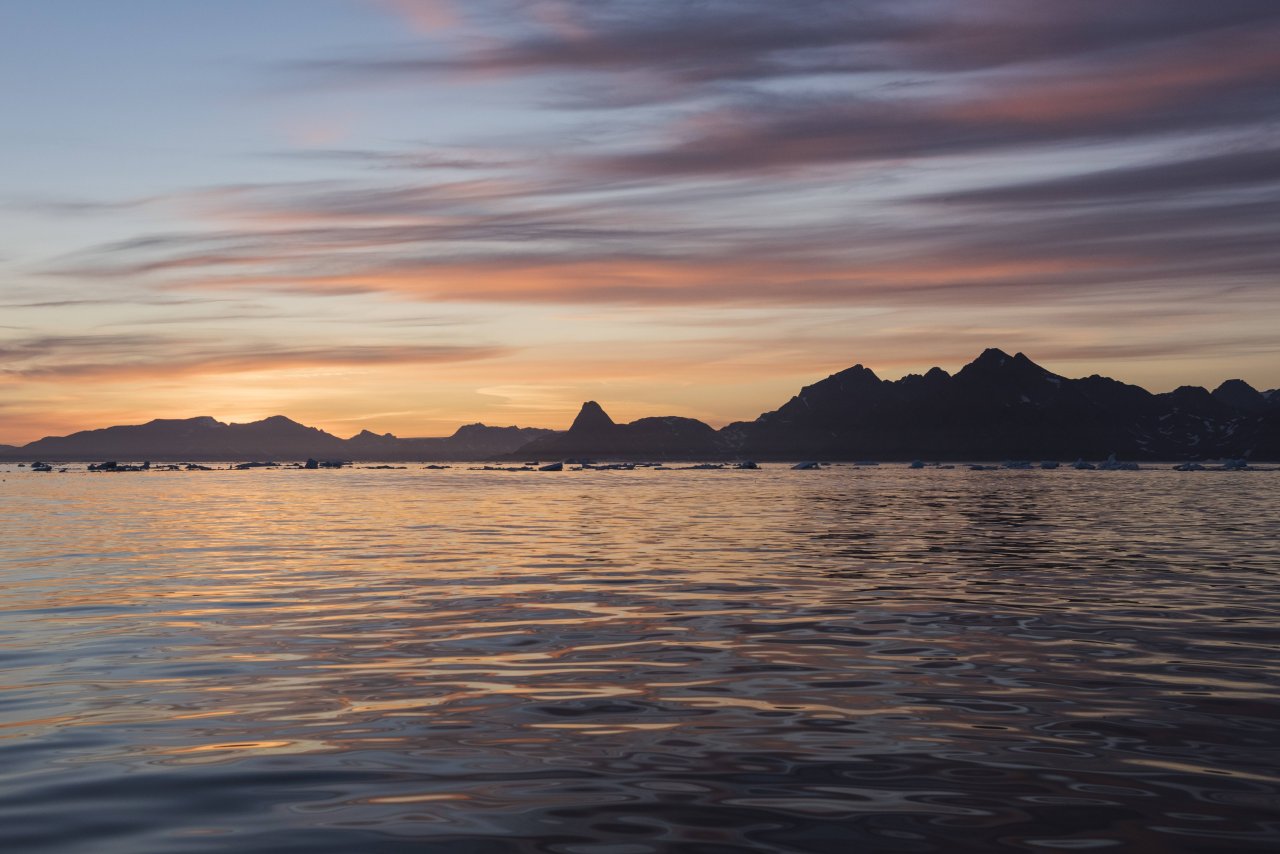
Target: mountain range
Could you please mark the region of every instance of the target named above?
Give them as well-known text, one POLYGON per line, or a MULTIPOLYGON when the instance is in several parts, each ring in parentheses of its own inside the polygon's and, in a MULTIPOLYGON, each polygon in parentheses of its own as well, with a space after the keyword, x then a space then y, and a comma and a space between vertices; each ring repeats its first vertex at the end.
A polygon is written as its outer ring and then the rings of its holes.
POLYGON ((372 461, 525 458, 706 459, 965 460, 1101 458, 1111 454, 1134 460, 1280 459, 1280 390, 1261 392, 1234 378, 1212 390, 1187 385, 1161 395, 1099 375, 1074 380, 1050 372, 1023 355, 989 349, 953 375, 939 368, 889 382, 858 364, 807 387, 777 410, 717 430, 698 420, 674 416, 645 418, 616 424, 596 401, 585 402, 568 431, 469 424, 447 438, 403 438, 366 431, 346 440, 279 416, 247 424, 226 424, 207 417, 152 422, 42 439, 20 448, 0 445, 0 458, 54 460, 91 459, 212 460, 317 458, 372 461))
POLYGON ((166 461, 181 460, 298 460, 302 459, 383 461, 434 460, 469 460, 491 458, 511 453, 537 437, 552 432, 538 428, 498 427, 475 424, 460 427, 452 436, 436 438, 401 438, 364 431, 346 440, 279 415, 246 424, 226 424, 208 416, 185 419, 157 419, 141 425, 113 427, 84 431, 61 437, 46 437, 19 448, 0 446, 0 458, 56 461, 113 459, 166 461))
POLYGON ((1048 459, 1100 458, 1112 453, 1132 459, 1188 459, 1229 457, 1280 458, 1280 395, 1259 392, 1240 380, 1228 380, 1212 392, 1188 385, 1161 395, 1099 375, 1074 380, 1052 373, 1019 353, 1013 356, 990 348, 953 376, 937 368, 893 382, 881 380, 859 365, 808 387, 782 407, 751 422, 728 425, 723 432, 729 442, 743 453, 781 456, 967 459, 1048 459))

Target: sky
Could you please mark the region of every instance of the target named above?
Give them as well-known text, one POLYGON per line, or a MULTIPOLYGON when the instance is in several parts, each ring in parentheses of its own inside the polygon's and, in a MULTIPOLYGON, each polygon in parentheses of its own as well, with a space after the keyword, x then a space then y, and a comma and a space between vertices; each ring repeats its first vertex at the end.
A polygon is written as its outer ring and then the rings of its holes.
POLYGON ((678 414, 720 425, 778 407, 802 386, 859 362, 890 379, 938 365, 954 371, 988 346, 1019 352, 1068 377, 1102 373, 1158 391, 1239 377, 1264 390, 1280 383, 1280 3, 1268 0, 565 0, 0 0, 0 442, 15 444, 79 429, 201 415, 242 422, 280 413, 346 437, 364 428, 406 436, 446 435, 465 422, 565 428, 584 399, 599 400, 616 420, 678 414))

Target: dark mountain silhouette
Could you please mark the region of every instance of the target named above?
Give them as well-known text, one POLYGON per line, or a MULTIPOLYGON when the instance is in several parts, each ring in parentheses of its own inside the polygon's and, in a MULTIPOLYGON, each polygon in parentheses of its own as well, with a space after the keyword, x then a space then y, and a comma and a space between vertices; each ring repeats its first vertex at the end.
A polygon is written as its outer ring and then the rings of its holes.
POLYGON ((119 458, 129 460, 265 460, 269 459, 418 460, 489 458, 509 453, 548 431, 535 428, 493 427, 477 424, 464 426, 448 438, 404 439, 365 431, 347 441, 279 415, 246 424, 227 424, 207 416, 187 419, 157 419, 145 424, 84 431, 61 437, 48 437, 19 448, 0 447, 0 455, 11 458, 51 460, 95 460, 119 458))
POLYGON ((389 434, 375 434, 366 430, 347 440, 347 458, 374 461, 417 460, 480 460, 504 456, 519 449, 539 437, 553 432, 542 428, 494 427, 478 423, 462 426, 452 436, 437 438, 399 438, 389 434))
POLYGON ((1264 411, 1268 405, 1268 399, 1267 395, 1255 389, 1246 382, 1238 379, 1233 379, 1222 382, 1212 393, 1213 398, 1230 408, 1252 412, 1264 411))
POLYGON ((1258 392, 1241 380, 1228 380, 1213 392, 1193 386, 1160 395, 1099 375, 1073 380, 1050 372, 1024 356, 990 348, 953 376, 939 368, 891 382, 858 364, 807 387, 780 408, 751 421, 731 424, 719 431, 691 419, 643 419, 628 425, 615 425, 595 402, 587 403, 569 431, 542 439, 520 450, 519 455, 572 457, 814 459, 1048 459, 1103 458, 1112 453, 1131 459, 1280 458, 1280 395, 1258 392))
POLYGON ((166 460, 191 458, 196 455, 206 459, 254 459, 324 457, 342 457, 344 446, 343 440, 315 428, 307 427, 282 416, 277 416, 246 424, 226 424, 207 416, 187 419, 157 419, 142 425, 113 427, 79 432, 63 437, 48 437, 29 444, 21 450, 26 456, 53 460, 109 458, 166 460))
POLYGON ((1280 460, 1280 391, 1259 392, 1241 379, 1227 380, 1212 391, 1188 385, 1161 395, 1099 375, 1074 380, 1050 372, 1023 355, 989 349, 953 375, 939 368, 888 382, 859 364, 811 385, 776 410, 717 430, 698 420, 679 417, 650 417, 619 425, 594 400, 585 403, 567 432, 471 424, 443 438, 403 438, 365 431, 347 440, 278 416, 247 424, 226 424, 207 417, 153 422, 46 438, 20 448, 0 446, 0 458, 39 460, 246 460, 253 459, 442 460, 512 458, 537 459, 602 458, 635 459, 909 459, 966 460, 1103 458, 1112 453, 1133 460, 1238 458, 1280 460))
POLYGON ((1195 386, 1156 396, 1139 387, 1096 375, 1072 380, 1050 372, 1020 353, 1012 355, 990 348, 952 377, 937 367, 922 376, 912 374, 895 382, 882 380, 859 365, 810 386, 779 409, 750 422, 731 424, 722 431, 727 447, 740 455, 765 458, 898 459, 906 458, 975 459, 1104 457, 1112 453, 1134 459, 1171 459, 1280 456, 1280 409, 1240 380, 1227 381, 1214 394, 1195 386))
POLYGON ((715 456, 721 452, 721 444, 715 428, 695 419, 676 417, 649 417, 625 424, 616 424, 595 401, 587 401, 582 407, 568 431, 539 438, 521 448, 517 454, 530 458, 557 457, 595 458, 600 457, 654 458, 715 456))
POLYGON ((578 414, 575 418, 568 432, 572 435, 606 434, 614 431, 617 426, 598 403, 594 401, 587 401, 582 406, 578 414))

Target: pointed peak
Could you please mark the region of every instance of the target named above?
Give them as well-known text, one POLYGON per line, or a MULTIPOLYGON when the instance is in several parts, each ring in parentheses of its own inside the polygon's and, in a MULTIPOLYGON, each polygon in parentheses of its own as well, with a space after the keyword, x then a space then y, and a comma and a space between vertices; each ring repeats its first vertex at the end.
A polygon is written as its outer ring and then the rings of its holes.
POLYGON ((616 424, 596 401, 585 401, 570 428, 570 432, 577 432, 613 428, 616 424))
POLYGON ((859 363, 851 367, 838 372, 828 377, 828 380, 836 380, 847 381, 851 380, 866 383, 879 383, 880 379, 873 371, 859 363))
POLYGON ((1022 352, 1017 352, 1013 358, 1013 362, 1019 365, 1025 369, 1030 368, 1047 376, 1056 377, 1057 375, 1037 363, 1033 361, 1022 352))
POLYGON ((939 367, 933 367, 925 373, 924 378, 930 381, 936 381, 949 379, 951 375, 946 371, 939 367))
POLYGON ((999 348, 987 348, 975 359, 969 364, 977 366, 994 366, 998 367, 1003 366, 1009 362, 1014 358, 999 348))
POLYGON ((1012 356, 998 348, 987 348, 974 360, 961 371, 971 371, 976 370, 985 372, 996 371, 1014 371, 1023 376, 1028 376, 1032 374, 1041 374, 1045 376, 1056 376, 1046 369, 1032 361, 1021 351, 1012 356))

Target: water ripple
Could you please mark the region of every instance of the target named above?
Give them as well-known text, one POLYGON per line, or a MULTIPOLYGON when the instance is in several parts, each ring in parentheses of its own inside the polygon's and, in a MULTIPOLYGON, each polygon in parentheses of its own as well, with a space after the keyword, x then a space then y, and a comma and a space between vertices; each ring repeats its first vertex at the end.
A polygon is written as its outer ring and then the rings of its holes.
POLYGON ((1193 477, 1171 472, 917 472, 885 466, 809 472, 642 471, 512 475, 460 470, 158 473, 120 477, 6 474, 0 493, 6 548, 0 555, 0 843, 7 852, 560 852, 564 854, 728 854, 732 852, 1265 851, 1280 844, 1280 544, 1275 482, 1269 475, 1193 477))

